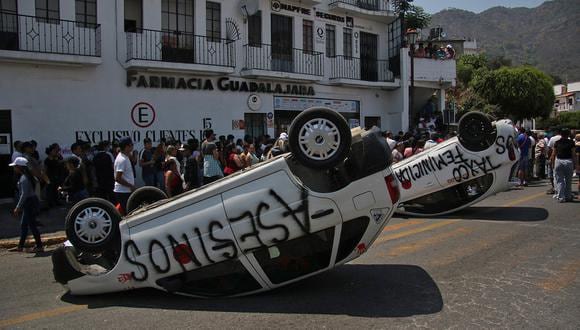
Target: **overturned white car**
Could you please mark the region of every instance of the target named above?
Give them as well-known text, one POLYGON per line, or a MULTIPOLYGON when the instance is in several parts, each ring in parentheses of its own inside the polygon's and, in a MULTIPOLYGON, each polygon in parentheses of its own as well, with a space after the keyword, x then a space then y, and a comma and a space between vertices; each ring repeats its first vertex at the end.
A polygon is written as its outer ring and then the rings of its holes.
POLYGON ((72 294, 94 294, 148 287, 194 296, 223 296, 242 295, 272 289, 327 270, 356 258, 368 249, 391 217, 399 197, 397 181, 391 171, 391 153, 379 130, 350 129, 344 118, 330 109, 317 108, 304 111, 293 121, 289 134, 291 152, 249 169, 224 178, 214 183, 169 199, 153 188, 142 188, 134 193, 128 203, 129 215, 122 219, 111 203, 98 199, 88 199, 74 206, 67 216, 67 235, 71 243, 53 253, 54 278, 66 286, 72 294))
POLYGON ((510 179, 516 174, 519 155, 519 150, 515 142, 515 129, 505 120, 493 122, 483 114, 478 112, 470 112, 461 119, 458 126, 458 136, 450 139, 436 146, 393 165, 393 170, 400 184, 401 190, 401 197, 397 213, 419 216, 432 216, 448 214, 468 207, 496 193, 510 189, 510 179))

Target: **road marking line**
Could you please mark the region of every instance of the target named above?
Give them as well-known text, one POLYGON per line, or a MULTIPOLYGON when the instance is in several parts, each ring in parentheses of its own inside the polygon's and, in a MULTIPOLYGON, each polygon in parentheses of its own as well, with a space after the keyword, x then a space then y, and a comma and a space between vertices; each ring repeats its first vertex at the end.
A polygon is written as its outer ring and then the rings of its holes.
POLYGON ((387 241, 396 239, 412 235, 440 227, 446 226, 458 222, 454 220, 447 220, 445 221, 438 222, 430 225, 410 230, 398 233, 380 237, 376 240, 375 244, 380 244, 387 241))
POLYGON ((504 207, 508 207, 513 206, 518 204, 523 203, 527 201, 535 199, 541 196, 546 196, 546 193, 545 192, 539 193, 529 196, 519 199, 512 201, 501 206, 504 207))
POLYGON ((576 280, 577 274, 580 269, 580 261, 574 261, 568 264, 567 264, 553 276, 540 283, 540 287, 547 291, 558 291, 566 287, 576 280))
POLYGON ((26 322, 40 319, 52 317, 61 315, 86 309, 89 307, 86 305, 73 305, 49 310, 32 313, 9 319, 4 320, 0 320, 0 328, 7 327, 26 322))
POLYGON ((409 220, 398 224, 388 225, 383 229, 383 232, 394 231, 405 227, 414 225, 419 224, 425 223, 425 221, 423 220, 419 220, 415 219, 417 220, 409 220))
POLYGON ((438 235, 430 237, 426 239, 411 243, 407 244, 400 245, 394 248, 390 249, 387 255, 390 256, 397 256, 409 254, 422 250, 432 245, 460 235, 467 235, 473 232, 473 229, 470 229, 461 227, 451 231, 444 232, 438 235))

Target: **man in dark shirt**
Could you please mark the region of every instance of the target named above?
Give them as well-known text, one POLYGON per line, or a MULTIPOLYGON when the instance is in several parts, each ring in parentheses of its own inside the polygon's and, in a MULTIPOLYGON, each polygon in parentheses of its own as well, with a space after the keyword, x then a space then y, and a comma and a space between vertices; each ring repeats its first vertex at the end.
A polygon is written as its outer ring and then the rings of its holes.
POLYGON ((570 131, 566 129, 562 129, 561 134, 561 139, 554 144, 554 150, 552 153, 552 163, 554 167, 554 174, 556 195, 555 196, 559 202, 569 202, 573 200, 572 193, 572 178, 574 170, 575 152, 575 143, 569 138, 570 134, 570 131))
POLYGON ((93 159, 93 166, 94 166, 97 185, 95 192, 96 196, 113 202, 115 201, 113 191, 114 184, 113 169, 113 161, 110 154, 107 153, 107 149, 109 145, 109 141, 101 141, 97 147, 97 152, 93 159))
POLYGON ((523 127, 519 129, 520 134, 518 136, 516 141, 520 150, 520 157, 518 167, 518 177, 520 181, 520 186, 526 186, 527 184, 526 180, 526 176, 528 169, 528 165, 529 151, 531 143, 530 139, 526 133, 526 131, 523 127))
POLYGON ((139 158, 139 162, 142 169, 142 178, 146 186, 155 186, 155 160, 153 159, 152 140, 146 137, 143 141, 144 147, 139 158))

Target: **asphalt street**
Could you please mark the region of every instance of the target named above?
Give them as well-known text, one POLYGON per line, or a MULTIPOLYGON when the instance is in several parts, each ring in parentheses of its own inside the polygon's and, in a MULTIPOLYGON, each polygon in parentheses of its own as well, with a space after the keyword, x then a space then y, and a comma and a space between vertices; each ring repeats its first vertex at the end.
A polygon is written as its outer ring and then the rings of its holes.
POLYGON ((349 264, 281 289, 254 296, 231 299, 196 299, 172 295, 154 290, 143 290, 95 296, 70 296, 53 278, 49 251, 38 255, 0 251, 0 262, 3 266, 0 276, 0 328, 310 328, 526 328, 579 329, 580 322, 580 202, 558 204, 545 193, 546 185, 541 183, 521 190, 514 190, 496 195, 460 213, 442 218, 425 219, 413 218, 393 218, 373 246, 362 256, 349 264))

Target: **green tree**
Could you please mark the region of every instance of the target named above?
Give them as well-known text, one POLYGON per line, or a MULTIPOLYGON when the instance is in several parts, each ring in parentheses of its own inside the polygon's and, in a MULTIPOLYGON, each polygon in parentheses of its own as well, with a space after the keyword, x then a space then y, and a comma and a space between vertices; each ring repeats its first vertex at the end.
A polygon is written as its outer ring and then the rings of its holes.
POLYGON ((406 28, 409 29, 422 29, 428 26, 431 20, 431 15, 425 12, 423 8, 419 6, 412 5, 409 9, 405 14, 406 28))
POLYGON ((488 103, 500 106, 500 114, 508 116, 516 120, 529 119, 539 117, 547 117, 552 110, 555 98, 552 85, 552 79, 547 75, 532 67, 527 66, 523 67, 503 67, 497 70, 489 71, 484 74, 475 74, 472 84, 475 92, 486 100, 488 103))
POLYGON ((457 71, 457 78, 460 83, 465 87, 469 86, 469 84, 473 78, 476 71, 481 69, 483 70, 487 70, 487 59, 485 54, 476 54, 472 55, 461 55, 457 61, 456 69, 457 71))

